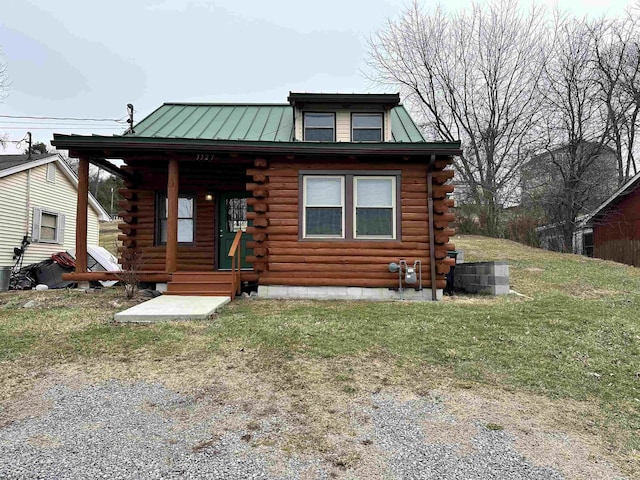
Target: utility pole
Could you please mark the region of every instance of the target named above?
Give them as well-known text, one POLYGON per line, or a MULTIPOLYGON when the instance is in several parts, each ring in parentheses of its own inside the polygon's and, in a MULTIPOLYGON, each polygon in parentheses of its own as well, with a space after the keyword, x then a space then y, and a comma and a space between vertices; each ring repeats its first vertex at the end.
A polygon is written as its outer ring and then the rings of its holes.
POLYGON ((28 140, 28 151, 27 153, 29 162, 31 160, 32 148, 32 136, 31 132, 27 132, 28 140))
POLYGON ((111 197, 110 214, 112 221, 113 219, 113 210, 114 192, 114 188, 112 185, 111 190, 111 197))

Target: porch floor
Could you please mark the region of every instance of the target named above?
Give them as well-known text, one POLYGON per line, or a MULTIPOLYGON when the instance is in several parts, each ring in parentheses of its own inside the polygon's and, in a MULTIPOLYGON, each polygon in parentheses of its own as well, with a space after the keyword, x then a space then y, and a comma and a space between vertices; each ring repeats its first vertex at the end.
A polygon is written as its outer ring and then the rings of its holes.
POLYGON ((148 323, 164 321, 189 320, 202 320, 206 319, 220 308, 231 300, 229 296, 184 296, 162 295, 118 313, 114 315, 114 320, 120 322, 127 322, 148 323))

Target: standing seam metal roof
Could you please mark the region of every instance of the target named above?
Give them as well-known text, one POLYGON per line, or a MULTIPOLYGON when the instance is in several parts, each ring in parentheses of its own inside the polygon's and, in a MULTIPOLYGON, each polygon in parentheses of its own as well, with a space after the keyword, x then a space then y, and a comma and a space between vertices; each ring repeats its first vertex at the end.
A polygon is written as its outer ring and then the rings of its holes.
MULTIPOLYGON (((293 107, 288 104, 207 104, 165 103, 134 126, 134 133, 125 133, 126 137, 167 138, 248 141, 289 142, 294 141, 293 107)), ((391 109, 391 130, 393 142, 412 143, 421 143, 426 141, 402 104, 391 109)))
POLYGON ((134 126, 135 133, 127 133, 126 136, 159 138, 176 138, 257 141, 293 141, 293 116, 291 107, 287 105, 226 105, 218 104, 210 105, 188 104, 165 104, 134 126))

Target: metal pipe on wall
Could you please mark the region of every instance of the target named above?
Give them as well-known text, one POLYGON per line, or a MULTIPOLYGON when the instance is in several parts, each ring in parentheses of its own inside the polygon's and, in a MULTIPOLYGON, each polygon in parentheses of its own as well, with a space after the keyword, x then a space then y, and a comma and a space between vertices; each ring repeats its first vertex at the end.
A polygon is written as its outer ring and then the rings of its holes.
POLYGON ((433 177, 432 172, 435 161, 435 155, 431 155, 427 172, 428 217, 429 241, 430 269, 431 281, 432 300, 436 302, 437 298, 436 272, 435 243, 434 221, 433 217, 434 213, 433 200, 433 177))

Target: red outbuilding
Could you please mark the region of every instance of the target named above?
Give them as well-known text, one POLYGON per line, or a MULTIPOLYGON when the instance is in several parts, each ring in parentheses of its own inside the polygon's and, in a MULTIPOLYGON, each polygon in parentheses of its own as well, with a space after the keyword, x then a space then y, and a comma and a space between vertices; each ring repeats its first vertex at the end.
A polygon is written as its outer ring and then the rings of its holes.
POLYGON ((591 214, 585 223, 592 225, 593 229, 594 257, 615 261, 640 267, 640 173, 625 184, 591 214))

